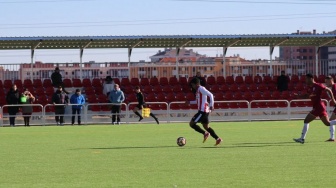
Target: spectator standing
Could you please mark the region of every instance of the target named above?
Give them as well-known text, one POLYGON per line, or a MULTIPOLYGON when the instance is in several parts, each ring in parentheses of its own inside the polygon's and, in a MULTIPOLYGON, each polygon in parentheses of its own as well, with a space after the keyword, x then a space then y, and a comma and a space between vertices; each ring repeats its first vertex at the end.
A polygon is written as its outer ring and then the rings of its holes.
POLYGON ((59 105, 55 106, 55 119, 58 126, 59 125, 63 126, 64 122, 65 105, 69 103, 69 99, 67 94, 62 90, 62 86, 58 86, 58 88, 55 93, 54 93, 52 98, 52 102, 54 105, 58 104, 62 104, 63 105, 59 105))
POLYGON ((279 92, 280 90, 280 92, 288 90, 288 84, 289 80, 287 76, 285 75, 285 71, 281 71, 281 75, 277 78, 277 88, 279 92))
MULTIPOLYGON (((8 92, 6 96, 6 101, 8 105, 18 105, 20 102, 20 94, 18 90, 17 91, 17 86, 14 84, 8 92)), ((10 126, 14 127, 15 125, 15 117, 19 109, 19 106, 9 106, 8 109, 9 116, 10 126)))
POLYGON ((33 111, 33 107, 28 105, 33 103, 35 100, 35 98, 27 88, 26 87, 24 92, 23 92, 21 97, 27 98, 25 100, 21 100, 21 103, 25 105, 23 106, 22 107, 22 112, 24 120, 24 122, 25 126, 29 127, 30 125, 30 118, 31 116, 33 111))
POLYGON ((67 94, 68 94, 70 93, 65 90, 63 81, 62 76, 60 73, 60 71, 59 67, 56 67, 54 72, 53 72, 51 76, 52 84, 53 86, 57 88, 58 86, 62 86, 62 90, 67 94))
POLYGON ((75 115, 77 114, 78 125, 81 125, 81 111, 82 107, 85 103, 85 99, 83 95, 81 93, 80 89, 76 89, 76 93, 71 96, 70 101, 71 104, 75 104, 77 105, 72 105, 72 125, 74 125, 75 119, 75 115))
POLYGON ((115 125, 115 121, 117 121, 117 124, 120 125, 120 120, 121 104, 125 99, 125 97, 123 91, 121 91, 119 86, 118 84, 114 84, 114 89, 109 92, 109 100, 112 104, 112 124, 115 125))
POLYGON ((114 88, 114 84, 115 86, 113 79, 112 80, 111 76, 107 76, 105 79, 105 81, 103 85, 103 94, 106 94, 104 95, 109 96, 110 90, 111 92, 114 88))

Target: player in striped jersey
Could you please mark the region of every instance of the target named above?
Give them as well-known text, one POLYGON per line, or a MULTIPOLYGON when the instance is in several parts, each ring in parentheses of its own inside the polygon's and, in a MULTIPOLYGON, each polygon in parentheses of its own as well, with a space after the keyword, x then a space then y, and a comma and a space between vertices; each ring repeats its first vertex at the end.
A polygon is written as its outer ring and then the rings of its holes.
POLYGON ((210 92, 204 87, 200 85, 200 80, 197 78, 193 78, 190 83, 191 83, 192 88, 196 91, 196 100, 194 101, 186 101, 186 104, 197 104, 198 106, 198 111, 191 120, 189 124, 191 128, 200 133, 203 134, 204 138, 203 143, 205 142, 210 135, 216 140, 215 146, 219 145, 222 141, 222 139, 217 136, 215 132, 209 125, 209 117, 208 119, 209 114, 214 108, 214 98, 212 93, 210 92), (203 126, 204 130, 199 126, 197 124, 199 121, 203 126), (210 102, 209 104, 207 100, 208 96, 210 98, 210 102))

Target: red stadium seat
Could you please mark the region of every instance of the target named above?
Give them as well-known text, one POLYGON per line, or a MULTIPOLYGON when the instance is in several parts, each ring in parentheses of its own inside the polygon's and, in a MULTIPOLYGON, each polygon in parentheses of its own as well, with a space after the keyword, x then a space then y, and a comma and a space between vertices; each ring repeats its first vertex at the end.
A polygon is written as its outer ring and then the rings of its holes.
POLYGON ((23 86, 26 87, 33 87, 33 84, 31 80, 29 79, 25 79, 23 83, 23 86))
POLYGON ((188 85, 188 81, 186 77, 179 77, 178 81, 179 79, 179 84, 182 85, 188 85))
POLYGON ((275 100, 281 99, 281 93, 280 92, 276 90, 277 91, 273 91, 272 94, 272 99, 276 99, 275 100))
POLYGON ((151 86, 154 86, 159 85, 159 81, 157 77, 153 77, 149 79, 151 80, 149 82, 151 86))
POLYGON ((102 94, 100 94, 101 95, 98 95, 97 99, 99 104, 100 103, 108 103, 109 101, 108 102, 108 97, 106 95, 102 94))
POLYGON ((95 78, 92 80, 92 86, 96 88, 98 87, 102 87, 102 83, 101 79, 95 78))
POLYGON ((244 82, 244 80, 242 76, 236 76, 236 77, 234 82, 239 85, 239 84, 243 84, 244 82))
POLYGON ((239 91, 239 89, 238 85, 234 84, 232 85, 230 85, 229 90, 231 92, 235 92, 239 91))
POLYGON ((262 96, 260 92, 256 91, 255 93, 254 91, 252 98, 253 96, 253 100, 262 100, 262 96))
POLYGON ((152 102, 157 102, 157 100, 155 95, 152 91, 152 93, 150 93, 146 95, 145 96, 145 101, 152 102))
POLYGON ((64 87, 72 87, 72 81, 69 79, 63 79, 64 87))
POLYGON ((122 86, 130 85, 131 84, 129 78, 122 78, 121 81, 120 85, 121 83, 121 87, 122 86))
POLYGON ((323 75, 319 75, 317 79, 317 82, 320 83, 325 83, 325 77, 327 76, 323 75))
POLYGON ((272 78, 269 76, 264 76, 263 81, 264 84, 271 84, 272 82, 272 78))
POLYGON ((135 94, 129 94, 125 96, 126 101, 129 102, 137 102, 137 99, 135 94))
POLYGON ((254 77, 253 81, 255 84, 259 84, 263 83, 262 78, 262 77, 258 75, 254 77))
POLYGON ((3 83, 1 79, 0 82, 0 88, 3 88, 3 83))
POLYGON ((164 93, 158 93, 156 97, 158 102, 166 102, 166 95, 165 97, 164 93))
POLYGON ((224 85, 225 83, 225 78, 222 76, 218 76, 216 80, 217 80, 217 85, 224 85))
POLYGON ((235 83, 234 78, 231 76, 227 76, 225 80, 226 80, 226 84, 231 85, 235 83))
POLYGON ((153 92, 156 94, 161 93, 162 92, 162 88, 161 85, 155 85, 153 88, 153 92))
POLYGON ((14 83, 17 87, 18 88, 23 88, 23 84, 21 80, 14 80, 13 85, 14 83))
POLYGON ((233 96, 232 92, 226 92, 224 95, 224 100, 227 101, 233 100, 233 96))
POLYGON ((223 93, 216 93, 214 96, 214 100, 217 101, 223 101, 224 99, 223 93))
POLYGON ((83 79, 83 81, 82 86, 85 87, 91 87, 92 85, 91 80, 87 78, 83 79))
POLYGON ((73 87, 82 87, 83 86, 81 80, 79 79, 73 79, 73 87))
POLYGON ((216 85, 210 85, 208 90, 212 92, 212 93, 216 93, 220 91, 218 86, 216 85))
POLYGON ((243 84, 239 86, 239 91, 241 92, 245 92, 249 91, 249 89, 247 85, 245 84, 243 84))
POLYGON ((174 93, 168 93, 166 97, 166 99, 168 103, 176 101, 176 97, 174 93))
POLYGON ((207 78, 207 84, 210 85, 216 85, 216 81, 215 77, 211 76, 207 78))
POLYGON ((53 92, 55 92, 53 87, 47 87, 46 89, 45 87, 45 91, 46 95, 51 96, 55 93, 53 92))
POLYGON ((176 100, 179 101, 186 101, 186 98, 185 93, 181 92, 177 92, 179 93, 176 93, 176 100))
POLYGON ((242 98, 244 100, 250 101, 253 100, 253 97, 251 92, 244 92, 242 98))
POLYGON ((265 100, 271 100, 272 98, 271 92, 269 91, 264 91, 262 94, 262 99, 265 100))
POLYGON ((140 83, 141 86, 145 86, 150 85, 149 80, 148 78, 141 78, 140 83))
POLYGON ((299 82, 299 76, 297 75, 292 75, 290 81, 290 83, 295 84, 299 82))
POLYGON ((265 92, 265 91, 269 91, 267 85, 265 84, 260 84, 258 87, 258 91, 265 92))
POLYGON ((302 75, 298 78, 300 78, 299 82, 304 84, 305 82, 306 84, 306 76, 304 75, 302 75))
POLYGON ((136 86, 140 86, 140 82, 138 78, 131 78, 130 83, 131 85, 136 86))
POLYGON ((225 84, 226 85, 220 85, 219 88, 220 91, 226 92, 230 91, 230 86, 225 84))
POLYGON ((45 79, 43 82, 43 87, 45 88, 52 87, 52 83, 50 79, 45 79))
POLYGON ((188 101, 192 101, 196 100, 195 94, 194 94, 190 92, 189 91, 186 95, 186 100, 188 101))
POLYGON ((169 93, 173 92, 172 87, 173 86, 167 85, 163 87, 162 90, 164 93, 169 93))
POLYGON ((84 92, 85 92, 86 95, 95 95, 95 92, 93 87, 86 87, 84 92))
POLYGON ((13 84, 11 80, 4 80, 3 87, 7 89, 10 89, 11 88, 13 84))
POLYGON ((173 88, 173 92, 176 93, 183 91, 182 90, 181 86, 179 85, 174 85, 173 88))
POLYGON ((271 83, 276 84, 277 84, 278 76, 275 76, 275 74, 272 78, 272 79, 271 83))
POLYGON ((43 83, 42 83, 41 79, 34 79, 33 82, 33 87, 38 88, 43 87, 43 83))
POLYGON ((119 79, 119 78, 113 78, 114 83, 119 85, 119 87, 121 83, 119 79))
POLYGON ((178 84, 178 81, 176 77, 170 77, 169 80, 169 84, 172 86, 178 84))
POLYGON ((159 81, 161 86, 164 86, 169 84, 167 77, 161 77, 159 81))
POLYGON ((249 86, 249 91, 254 92, 258 91, 258 86, 255 84, 253 84, 249 86))
POLYGON ((233 100, 244 100, 244 99, 241 93, 240 92, 236 92, 233 96, 233 100))
POLYGON ((143 90, 142 91, 143 93, 148 94, 153 92, 152 86, 148 85, 144 85, 146 86, 143 86, 143 90))
POLYGON ((252 84, 253 83, 253 79, 252 76, 245 76, 245 84, 252 84))

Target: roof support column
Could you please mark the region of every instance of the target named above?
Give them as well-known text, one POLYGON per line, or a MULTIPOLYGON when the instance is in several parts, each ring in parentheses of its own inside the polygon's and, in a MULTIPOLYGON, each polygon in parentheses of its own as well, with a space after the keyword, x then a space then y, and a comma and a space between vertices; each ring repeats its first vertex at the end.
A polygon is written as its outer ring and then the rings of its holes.
POLYGON ((319 62, 318 64, 319 58, 319 53, 320 47, 316 46, 315 49, 315 57, 316 55, 315 59, 316 57, 315 62, 315 67, 316 71, 315 69, 316 73, 315 75, 318 76, 319 74, 319 62))
POLYGON ((131 75, 130 64, 131 58, 132 48, 128 48, 128 78, 131 79, 131 75))
POLYGON ((31 46, 31 65, 30 78, 32 82, 33 80, 33 70, 34 58, 34 54, 35 50, 42 42, 42 40, 41 40, 36 44, 31 46))
POLYGON ((270 73, 269 73, 271 77, 273 75, 273 71, 272 58, 273 53, 274 49, 274 46, 270 46, 270 73))
POLYGON ((80 47, 80 80, 83 81, 83 73, 82 66, 83 68, 82 63, 82 59, 84 51, 84 49, 88 47, 92 42, 94 40, 90 39, 90 41, 86 44, 84 46, 80 47))
POLYGON ((228 48, 235 45, 236 44, 242 41, 242 38, 241 37, 236 40, 232 42, 225 45, 224 44, 223 51, 223 77, 226 78, 226 57, 225 59, 227 52, 228 48))
POLYGON ((83 81, 82 74, 83 76, 82 71, 82 60, 84 49, 82 48, 80 48, 80 80, 83 81))
POLYGON ((131 56, 133 48, 137 47, 139 45, 143 42, 143 38, 141 38, 137 43, 128 48, 128 78, 131 79, 131 73, 130 66, 131 56))
POLYGON ((223 77, 226 78, 226 56, 228 48, 229 47, 223 47, 223 65, 222 69, 223 67, 223 71, 222 74, 223 72, 223 77))
POLYGON ((179 63, 178 59, 180 51, 180 49, 178 46, 176 49, 176 78, 179 78, 179 63))

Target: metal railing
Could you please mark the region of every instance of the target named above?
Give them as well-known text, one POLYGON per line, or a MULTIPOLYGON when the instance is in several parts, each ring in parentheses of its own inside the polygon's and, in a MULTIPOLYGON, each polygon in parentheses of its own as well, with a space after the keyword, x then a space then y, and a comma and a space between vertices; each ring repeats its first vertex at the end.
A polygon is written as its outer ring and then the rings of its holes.
MULTIPOLYGON (((236 107, 232 107, 214 108, 214 110, 211 114, 211 120, 216 121, 235 121, 272 120, 283 120, 302 119, 306 116, 307 112, 311 111, 311 107, 307 104, 303 105, 303 107, 294 107, 292 106, 294 102, 306 102, 311 101, 308 99, 302 99, 298 100, 254 100, 249 102, 244 100, 230 101, 215 101, 215 104, 230 103, 242 103, 236 107), (282 107, 274 107, 260 106, 256 108, 252 107, 254 103, 263 103, 279 102, 287 103, 282 107), (273 119, 268 118, 270 114, 273 119), (270 112, 275 112, 275 114, 268 113, 270 112)), ((190 120, 191 117, 197 112, 197 108, 181 109, 173 109, 171 105, 178 104, 183 104, 186 102, 179 101, 175 101, 170 103, 164 102, 146 102, 147 105, 161 105, 160 110, 151 110, 155 113, 158 113, 160 121, 169 123, 179 121, 185 122, 190 120), (175 116, 172 114, 178 114, 175 116)), ((43 126, 48 124, 49 117, 54 117, 55 115, 53 110, 47 110, 47 108, 58 106, 66 106, 64 118, 72 116, 72 113, 67 113, 70 107, 79 104, 70 104, 66 105, 60 104, 55 105, 51 104, 44 105, 38 104, 26 104, 24 105, 5 105, 0 108, 0 126, 4 126, 4 121, 13 116, 9 115, 8 113, 4 113, 4 109, 9 107, 36 106, 42 109, 40 112, 33 111, 32 116, 39 116, 40 118, 34 123, 43 126)), ((108 123, 111 124, 111 110, 107 107, 108 111, 93 111, 90 109, 94 106, 101 106, 99 107, 114 105, 111 103, 91 103, 89 104, 84 104, 81 112, 82 118, 82 124, 91 124, 96 122, 87 120, 90 117, 97 116, 97 119, 101 118, 103 120, 97 123, 99 124, 104 124, 108 123)), ((126 123, 133 123, 131 115, 131 106, 137 104, 135 101, 128 104, 124 103, 120 104, 122 109, 120 114, 125 119, 121 120, 126 123)), ((329 101, 322 99, 326 104, 328 112, 331 110, 329 101)), ((17 117, 24 117, 20 112, 14 116, 17 117)))

